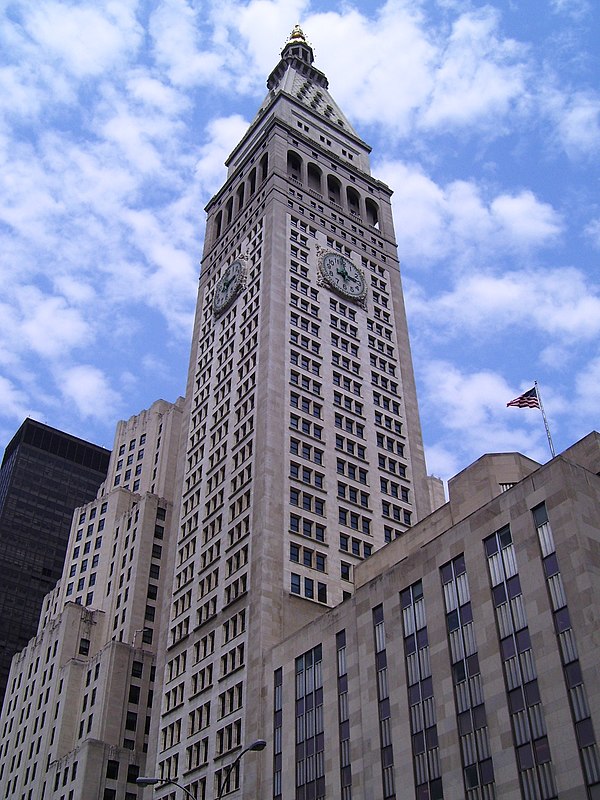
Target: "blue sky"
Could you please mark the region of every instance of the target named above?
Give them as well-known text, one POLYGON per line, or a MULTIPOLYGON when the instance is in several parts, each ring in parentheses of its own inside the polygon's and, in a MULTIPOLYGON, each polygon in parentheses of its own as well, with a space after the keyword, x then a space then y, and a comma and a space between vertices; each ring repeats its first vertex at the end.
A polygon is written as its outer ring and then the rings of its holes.
POLYGON ((600 203, 598 191, 600 145, 599 6, 592 0, 537 0, 479 3, 458 0, 367 2, 145 0, 5 0, 0 34, 0 444, 5 444, 27 414, 110 448, 116 420, 129 417, 160 397, 173 401, 184 389, 204 227, 204 205, 225 178, 224 160, 265 97, 265 82, 294 23, 300 22, 329 81, 332 95, 373 150, 372 171, 394 189, 393 202, 429 470, 446 478, 487 451, 518 450, 543 462, 549 455, 539 411, 506 408, 506 402, 539 381, 557 452, 597 426, 600 401, 600 203))

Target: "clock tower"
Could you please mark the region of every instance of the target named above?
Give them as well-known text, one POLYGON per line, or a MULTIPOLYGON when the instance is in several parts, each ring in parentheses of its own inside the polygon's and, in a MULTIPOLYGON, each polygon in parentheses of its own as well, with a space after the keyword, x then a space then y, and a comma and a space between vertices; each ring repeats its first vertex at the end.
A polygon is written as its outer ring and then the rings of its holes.
MULTIPOLYGON (((352 595, 353 567, 430 512, 430 502, 390 201, 391 189, 370 175, 369 150, 329 93, 327 77, 313 65, 313 49, 296 26, 267 82, 268 94, 248 130, 229 158, 226 183, 210 201, 186 396, 188 425, 168 637, 165 647, 164 680, 157 765, 159 777, 180 780, 196 798, 264 796, 258 757, 247 756, 224 778, 242 748, 272 728, 272 720, 264 720, 263 654, 303 625, 352 595)), ((162 798, 173 796, 168 784, 155 792, 162 798)))

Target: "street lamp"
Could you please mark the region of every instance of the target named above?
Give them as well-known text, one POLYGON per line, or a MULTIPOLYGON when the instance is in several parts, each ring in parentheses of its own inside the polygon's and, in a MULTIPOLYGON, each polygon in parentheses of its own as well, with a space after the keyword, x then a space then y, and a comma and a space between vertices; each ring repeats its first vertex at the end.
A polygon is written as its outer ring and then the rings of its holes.
POLYGON ((181 789, 185 794, 191 798, 191 800, 196 800, 192 794, 185 787, 173 780, 169 779, 162 779, 155 777, 139 777, 136 779, 136 783, 141 786, 144 786, 160 784, 171 784, 181 789))
MULTIPOLYGON (((225 788, 228 783, 231 772, 245 754, 250 751, 261 751, 265 748, 267 744, 265 740, 260 739, 255 741, 243 748, 236 758, 228 767, 221 785, 217 798, 217 800, 221 800, 225 788)), ((156 777, 146 777, 137 777, 136 783, 141 786, 145 786, 161 784, 171 784, 183 790, 187 796, 195 800, 192 794, 183 786, 174 780, 168 778, 164 779, 156 777)))
POLYGON ((221 787, 217 796, 217 800, 221 800, 224 790, 228 783, 231 772, 245 754, 250 751, 261 751, 265 748, 267 744, 265 740, 259 739, 246 746, 238 755, 234 761, 229 766, 225 774, 225 777, 221 783, 221 787))

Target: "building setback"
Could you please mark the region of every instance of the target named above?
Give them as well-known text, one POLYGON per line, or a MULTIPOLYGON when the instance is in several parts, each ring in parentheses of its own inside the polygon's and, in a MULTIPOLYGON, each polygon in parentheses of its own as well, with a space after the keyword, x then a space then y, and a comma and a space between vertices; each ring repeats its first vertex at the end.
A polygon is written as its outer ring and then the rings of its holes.
POLYGON ((60 577, 62 573, 73 511, 78 506, 91 500, 106 477, 110 451, 28 418, 21 426, 6 448, 0 471, 0 628, 0 708, 4 697, 12 656, 25 646, 36 631, 44 597, 60 577))
POLYGON ((270 726, 262 732, 269 745, 260 763, 268 778, 262 782, 261 798, 306 800, 310 798, 433 800, 463 798, 470 800, 596 800, 600 795, 600 670, 597 621, 600 614, 600 434, 593 433, 543 467, 518 454, 487 454, 450 481, 450 502, 355 569, 355 595, 273 649, 263 681, 270 726))
POLYGON ((45 597, 36 635, 12 661, 6 700, 0 720, 0 797, 36 800, 134 800, 137 796, 136 778, 145 767, 155 680, 155 657, 162 609, 168 602, 163 590, 168 561, 174 489, 176 481, 183 400, 175 404, 157 400, 150 409, 118 424, 107 479, 94 500, 74 511, 63 574, 55 589, 45 597))

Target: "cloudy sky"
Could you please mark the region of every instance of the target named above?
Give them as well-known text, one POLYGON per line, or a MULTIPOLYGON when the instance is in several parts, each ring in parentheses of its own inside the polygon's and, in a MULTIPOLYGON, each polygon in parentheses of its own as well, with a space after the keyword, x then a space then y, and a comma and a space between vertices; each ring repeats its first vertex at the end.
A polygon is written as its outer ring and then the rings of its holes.
POLYGON ((505 407, 509 400, 539 381, 557 452, 597 426, 600 401, 600 237, 599 158, 600 154, 599 5, 595 0, 546 0, 337 2, 297 0, 90 0, 4 0, 0 29, 0 444, 4 446, 27 414, 110 448, 116 420, 138 412, 160 396, 173 401, 184 388, 204 226, 204 205, 224 179, 223 161, 265 97, 265 82, 293 25, 299 21, 315 50, 316 64, 329 78, 331 93, 373 150, 372 172, 391 186, 429 469, 447 478, 486 451, 516 449, 545 462, 549 452, 539 411, 505 407))

